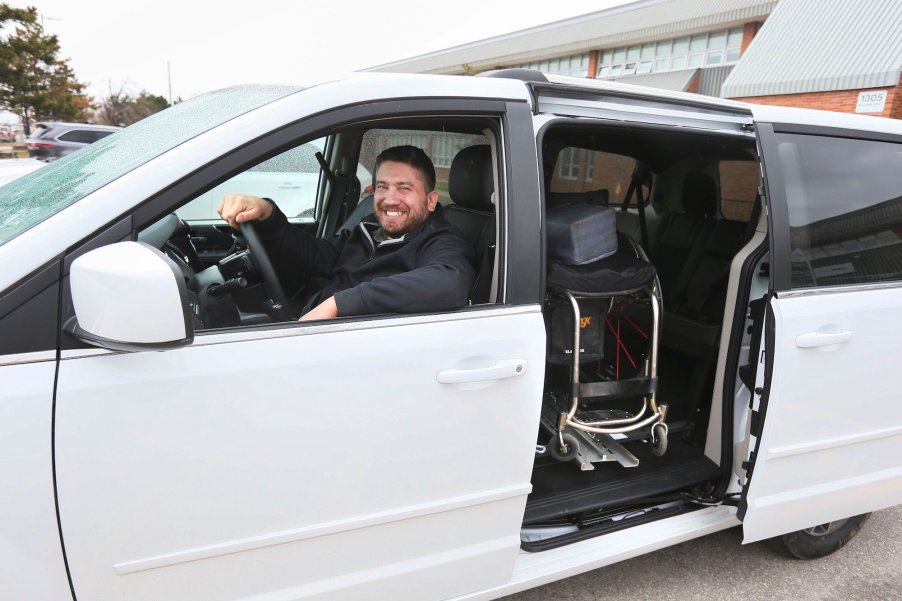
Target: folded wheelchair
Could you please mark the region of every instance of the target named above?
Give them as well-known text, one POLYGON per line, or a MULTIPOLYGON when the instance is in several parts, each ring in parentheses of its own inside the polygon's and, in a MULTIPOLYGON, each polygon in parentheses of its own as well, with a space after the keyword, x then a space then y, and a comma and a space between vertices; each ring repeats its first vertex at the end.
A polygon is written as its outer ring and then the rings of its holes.
POLYGON ((662 307, 656 273, 638 243, 616 231, 613 209, 580 203, 548 211, 548 244, 547 297, 544 311, 548 338, 548 375, 542 413, 542 425, 553 433, 545 449, 558 461, 576 460, 583 470, 592 470, 595 462, 616 461, 626 467, 636 467, 640 461, 620 443, 637 439, 650 443, 653 455, 660 456, 666 452, 668 429, 666 421, 667 406, 656 403, 658 340, 662 307))

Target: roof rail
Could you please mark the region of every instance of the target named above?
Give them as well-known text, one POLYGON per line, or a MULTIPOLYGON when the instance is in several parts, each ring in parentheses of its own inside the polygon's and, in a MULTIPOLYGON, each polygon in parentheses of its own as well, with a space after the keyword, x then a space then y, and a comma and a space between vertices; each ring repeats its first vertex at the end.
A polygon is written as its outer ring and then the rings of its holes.
POLYGON ((545 83, 550 83, 542 72, 530 69, 513 68, 511 69, 501 69, 483 72, 476 75, 478 77, 488 77, 513 79, 526 82, 545 83))

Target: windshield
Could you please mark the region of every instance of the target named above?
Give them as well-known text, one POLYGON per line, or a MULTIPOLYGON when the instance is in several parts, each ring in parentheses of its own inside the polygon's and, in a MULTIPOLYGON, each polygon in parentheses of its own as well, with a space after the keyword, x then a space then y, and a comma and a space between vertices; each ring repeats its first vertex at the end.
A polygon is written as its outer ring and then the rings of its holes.
POLYGON ((277 86, 241 86, 202 95, 158 113, 8 184, 0 188, 0 245, 6 242, 56 212, 159 155, 200 134, 241 114, 295 92, 301 88, 277 86))

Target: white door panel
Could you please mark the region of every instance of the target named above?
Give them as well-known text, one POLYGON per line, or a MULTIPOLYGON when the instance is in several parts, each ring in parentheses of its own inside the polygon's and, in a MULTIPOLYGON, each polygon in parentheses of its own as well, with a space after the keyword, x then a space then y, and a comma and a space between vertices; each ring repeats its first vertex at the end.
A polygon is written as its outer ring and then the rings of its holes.
POLYGON ((883 288, 820 294, 793 295, 771 301, 775 325, 773 371, 760 445, 748 491, 746 514, 743 522, 746 543, 902 503, 902 403, 898 402, 898 356, 902 326, 902 288, 883 288))
POLYGON ((454 320, 402 318, 345 326, 289 327, 247 339, 248 333, 200 337, 191 348, 159 353, 110 354, 62 361, 57 404, 57 460, 60 512, 76 594, 92 599, 233 599, 263 595, 261 599, 343 598, 411 598, 443 597, 487 587, 509 578, 519 547, 519 528, 529 484, 542 385, 544 360, 544 326, 538 308, 462 313, 454 320), (524 365, 517 377, 458 383, 439 383, 440 371, 489 368, 512 359, 524 365))
POLYGON ((53 486, 52 449, 52 412, 53 384, 56 368, 55 351, 44 353, 29 353, 30 357, 1 357, 0 361, 34 360, 17 364, 0 364, 0 488, 0 600, 33 599, 62 600, 71 598, 57 525, 53 486))

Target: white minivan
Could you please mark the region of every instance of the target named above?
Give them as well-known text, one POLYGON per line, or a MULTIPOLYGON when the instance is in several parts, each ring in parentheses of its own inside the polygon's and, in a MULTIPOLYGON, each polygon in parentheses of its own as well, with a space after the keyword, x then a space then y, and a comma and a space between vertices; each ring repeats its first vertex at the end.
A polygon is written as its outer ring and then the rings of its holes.
MULTIPOLYGON (((867 513, 902 502, 902 406, 894 401, 894 358, 902 328, 902 125, 891 120, 773 107, 514 69, 477 77, 366 74, 303 89, 268 86, 230 88, 181 103, 0 188, 0 599, 91 600, 492 599, 740 524, 747 543, 781 535, 795 555, 814 558, 834 551, 856 533, 867 513), (467 307, 456 311, 296 321, 311 280, 255 240, 189 208, 218 187, 264 165, 287 165, 307 143, 321 150, 312 203, 292 225, 322 238, 355 226, 372 207, 364 179, 380 150, 403 143, 423 147, 435 165, 444 211, 473 245, 479 274, 467 307), (558 459, 547 450, 562 370, 549 353, 546 213, 568 202, 615 207, 617 230, 654 264, 661 304, 656 396, 666 409, 666 450, 644 430, 594 437, 606 452, 558 459)), ((649 360, 645 318, 628 307, 603 323, 603 357, 584 370, 627 375, 649 360)), ((612 416, 631 411, 630 398, 597 409, 612 416)), ((292 197, 267 190, 276 205, 292 197)))

